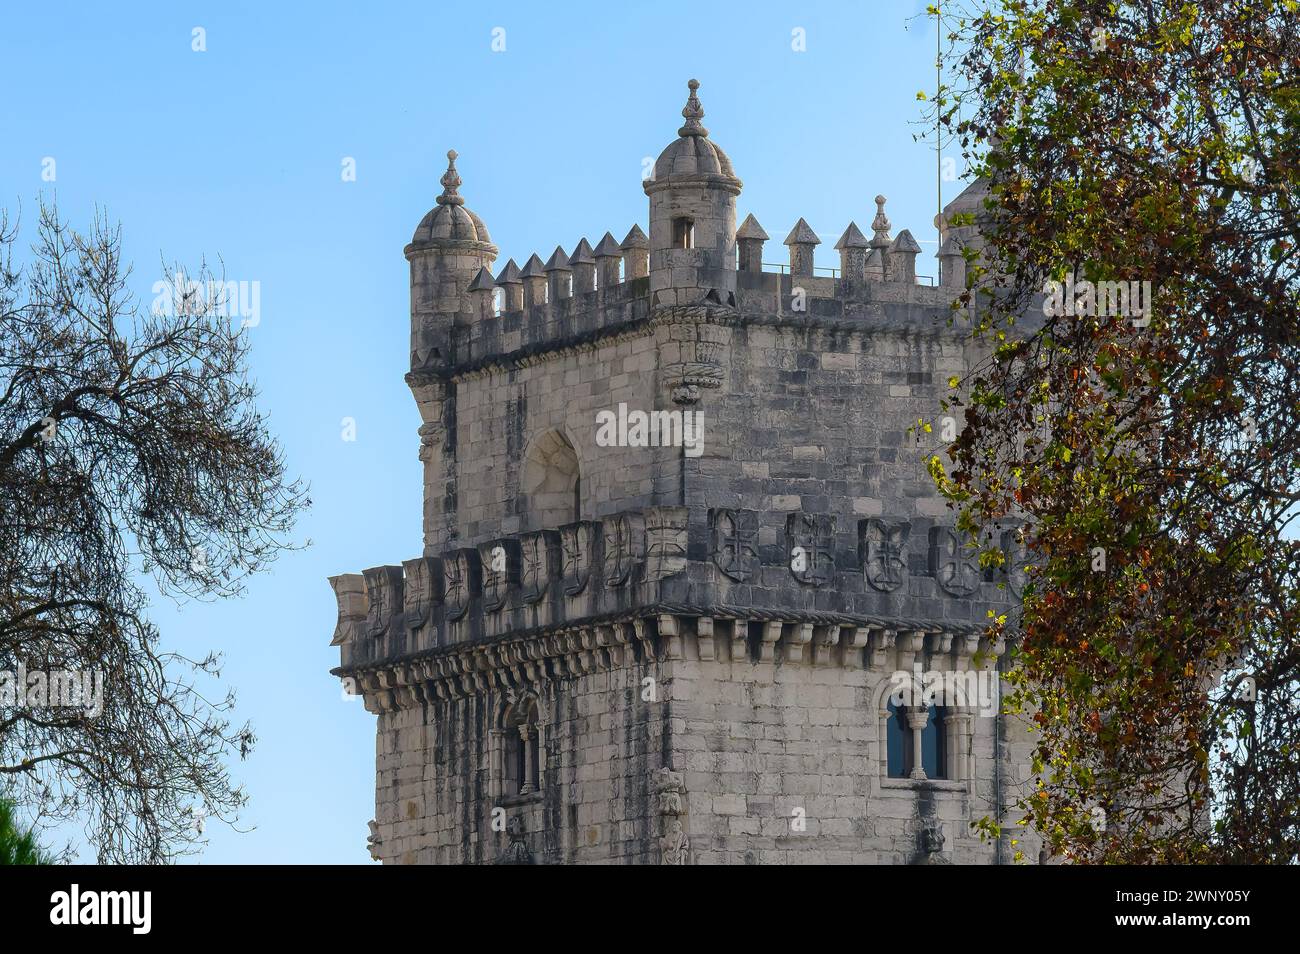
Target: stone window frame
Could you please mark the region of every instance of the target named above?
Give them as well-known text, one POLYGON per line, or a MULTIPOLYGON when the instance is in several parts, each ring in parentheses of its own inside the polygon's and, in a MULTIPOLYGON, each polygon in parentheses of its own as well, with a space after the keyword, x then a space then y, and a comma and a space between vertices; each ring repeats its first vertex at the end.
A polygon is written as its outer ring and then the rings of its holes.
POLYGON ((948 775, 951 767, 948 757, 951 721, 947 707, 934 704, 923 706, 894 705, 886 696, 886 778, 939 781, 949 781, 948 775), (903 749, 901 753, 903 775, 889 775, 890 742, 898 738, 903 749), (936 751, 936 774, 931 774, 925 767, 926 759, 924 751, 932 743, 936 751), (890 720, 899 724, 899 731, 890 732, 890 720), (918 741, 923 749, 919 761, 917 755, 918 741))
POLYGON ((926 788, 950 791, 970 791, 974 784, 974 712, 968 707, 937 707, 944 710, 944 736, 941 750, 944 763, 944 778, 915 778, 910 776, 900 777, 889 776, 888 743, 888 721, 893 714, 888 706, 893 686, 889 678, 883 678, 877 691, 874 708, 878 730, 877 772, 879 787, 883 789, 917 789, 926 788))
POLYGON ((691 216, 681 215, 673 217, 671 221, 672 235, 672 248, 678 250, 687 250, 695 248, 695 221, 691 216))
POLYGON ((537 696, 529 693, 502 707, 495 725, 490 734, 490 754, 492 786, 505 805, 538 800, 543 796, 545 771, 545 723, 542 706, 537 696))

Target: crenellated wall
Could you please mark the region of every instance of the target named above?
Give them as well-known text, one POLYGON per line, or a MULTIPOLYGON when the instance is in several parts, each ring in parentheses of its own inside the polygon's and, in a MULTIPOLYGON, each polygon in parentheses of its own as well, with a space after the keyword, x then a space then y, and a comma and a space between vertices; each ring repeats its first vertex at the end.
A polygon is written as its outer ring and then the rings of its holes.
MULTIPOLYGON (((684 507, 656 507, 486 541, 476 546, 330 578, 339 612, 333 645, 341 646, 341 674, 436 654, 439 649, 532 633, 546 633, 605 619, 644 618, 679 611, 793 620, 825 616, 825 623, 954 632, 978 631, 991 608, 1004 613, 1024 583, 1024 556, 1012 527, 1003 533, 1004 567, 981 568, 967 541, 949 525, 927 517, 882 516, 845 520, 833 514, 792 511, 778 515, 741 508, 717 508, 696 512, 684 507)), ((767 659, 772 647, 759 643, 758 654, 767 659)))
POLYGON ((883 448, 890 488, 933 496, 922 466, 922 444, 903 447, 904 432, 922 419, 934 419, 950 377, 964 373, 970 361, 961 326, 948 326, 950 293, 937 287, 868 281, 851 287, 844 279, 741 272, 732 305, 703 300, 696 305, 650 308, 648 297, 628 297, 641 279, 478 320, 463 328, 455 353, 467 358, 442 370, 409 377, 426 422, 421 431, 425 478, 425 542, 430 553, 456 541, 469 544, 536 525, 522 473, 530 443, 549 431, 560 432, 576 450, 582 478, 580 514, 595 517, 631 507, 707 502, 722 479, 749 477, 742 468, 751 454, 828 453, 845 465, 833 476, 825 459, 811 469, 844 482, 853 507, 881 497, 881 475, 856 473, 856 465, 874 463, 883 448), (643 411, 690 410, 704 415, 704 458, 686 459, 674 448, 597 447, 597 415, 622 405, 643 411), (873 421, 890 425, 865 444, 859 439, 873 421), (849 456, 860 449, 867 451, 849 466, 849 456))

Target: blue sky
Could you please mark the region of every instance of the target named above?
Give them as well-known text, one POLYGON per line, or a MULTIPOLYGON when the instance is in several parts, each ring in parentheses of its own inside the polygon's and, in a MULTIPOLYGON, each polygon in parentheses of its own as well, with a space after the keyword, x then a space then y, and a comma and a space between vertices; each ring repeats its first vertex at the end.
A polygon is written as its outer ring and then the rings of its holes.
MULTIPOLYGON (((238 602, 155 606, 165 645, 196 656, 215 647, 226 653, 224 680, 239 690, 238 718, 252 720, 260 742, 250 759, 232 767, 252 798, 237 832, 210 826, 206 863, 367 863, 366 822, 373 817, 374 717, 341 697, 330 640, 336 611, 326 576, 415 557, 422 546, 418 414, 402 377, 408 362, 408 272, 401 250, 438 193, 447 149, 456 148, 466 203, 485 220, 502 257, 525 258, 648 223, 640 171, 676 135, 688 77, 697 77, 711 135, 728 153, 744 185, 738 214, 754 213, 772 237, 765 259, 784 261, 780 242, 801 215, 821 234, 818 264, 838 265, 832 246, 851 218, 868 231, 877 193, 886 194, 894 232, 909 227, 924 249, 917 271, 935 274, 936 159, 931 144, 913 141, 921 111, 915 92, 934 87, 934 30, 921 0, 803 3, 661 3, 650 4, 249 3, 25 4, 6 10, 0 57, 16 87, 0 100, 0 205, 22 212, 27 235, 39 196, 54 197, 67 220, 85 226, 98 204, 122 224, 137 293, 147 306, 161 261, 223 260, 228 279, 260 282, 260 323, 253 329, 252 371, 292 472, 308 480, 314 505, 298 528, 313 546, 285 557, 238 602), (345 416, 356 420, 356 442, 340 438, 345 416), (355 158, 356 182, 341 179, 344 157, 355 158), (196 26, 206 31, 206 52, 191 50, 196 26), (505 51, 491 50, 495 28, 504 29, 505 51), (792 49, 795 29, 803 29, 806 50, 792 49), (55 181, 42 179, 53 157, 55 181)), ((945 202, 962 183, 944 183, 945 202)))

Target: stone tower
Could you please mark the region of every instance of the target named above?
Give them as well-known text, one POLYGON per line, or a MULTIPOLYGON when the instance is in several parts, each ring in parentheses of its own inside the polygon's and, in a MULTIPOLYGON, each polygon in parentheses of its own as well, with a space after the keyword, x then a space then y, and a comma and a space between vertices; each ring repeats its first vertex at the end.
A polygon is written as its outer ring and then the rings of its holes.
POLYGON ((818 234, 801 218, 787 236, 789 266, 764 267, 765 232, 752 213, 735 225, 742 181, 707 130, 693 79, 682 125, 646 180, 649 226, 521 258, 490 273, 498 250, 460 195, 454 151, 437 202, 405 250, 411 266, 411 385, 423 422, 424 552, 400 563, 334 577, 342 680, 378 718, 373 856, 391 863, 989 863, 1011 860, 1008 844, 981 842, 970 823, 999 813, 1028 776, 1028 742, 997 713, 1001 646, 981 635, 988 615, 1008 612, 1018 595, 1024 565, 1012 531, 1004 536, 1008 571, 980 568, 926 474, 924 458, 941 450, 940 398, 976 357, 948 308, 958 290, 949 259, 942 284, 917 277, 918 244, 906 229, 892 237, 883 195, 876 197, 870 239, 851 221, 837 243, 839 269, 814 266, 818 234))

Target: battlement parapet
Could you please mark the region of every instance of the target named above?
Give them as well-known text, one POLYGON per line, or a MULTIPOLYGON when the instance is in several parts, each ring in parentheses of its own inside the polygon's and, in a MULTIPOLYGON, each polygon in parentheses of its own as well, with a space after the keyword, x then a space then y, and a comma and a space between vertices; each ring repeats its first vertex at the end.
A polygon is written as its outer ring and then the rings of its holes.
MULTIPOLYGON (((449 376, 503 363, 517 362, 625 334, 646 334, 650 318, 669 309, 696 307, 710 309, 718 323, 762 323, 824 325, 837 331, 859 329, 865 332, 888 330, 911 333, 967 334, 964 324, 950 324, 955 291, 927 285, 869 281, 856 284, 842 278, 771 272, 742 272, 737 275, 735 292, 710 292, 672 301, 662 292, 651 293, 648 278, 643 277, 509 312, 487 309, 471 324, 458 326, 454 359, 440 370, 449 376)), ((707 288, 715 277, 700 269, 694 280, 707 288)))
POLYGON ((495 539, 482 544, 330 578, 339 606, 333 645, 340 645, 343 670, 382 664, 454 645, 489 642, 521 633, 549 631, 609 618, 639 618, 665 606, 694 607, 704 615, 728 615, 728 607, 745 607, 745 615, 772 613, 788 622, 802 613, 843 622, 927 631, 970 632, 984 627, 989 607, 1006 607, 1021 594, 1025 578, 1024 552, 1013 529, 998 542, 1005 553, 1005 569, 981 569, 975 552, 952 527, 927 518, 846 520, 833 514, 788 513, 783 515, 724 508, 696 511, 683 507, 654 507, 495 539))

